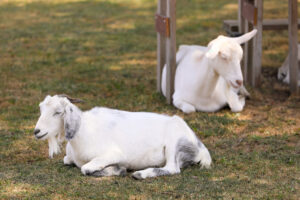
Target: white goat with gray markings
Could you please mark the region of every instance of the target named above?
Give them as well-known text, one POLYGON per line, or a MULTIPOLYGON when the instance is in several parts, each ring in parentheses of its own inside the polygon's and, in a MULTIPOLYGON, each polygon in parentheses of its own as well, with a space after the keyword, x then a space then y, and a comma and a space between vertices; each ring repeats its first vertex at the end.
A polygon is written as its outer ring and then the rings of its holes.
MULTIPOLYGON (((277 75, 279 81, 280 80, 287 84, 290 84, 289 66, 289 56, 287 56, 284 62, 280 68, 279 67, 277 75)), ((298 85, 300 88, 300 46, 298 43, 298 56, 297 54, 298 62, 298 85)))
POLYGON ((40 110, 41 114, 34 131, 36 138, 41 139, 48 139, 49 143, 49 151, 50 157, 59 152, 59 139, 64 133, 67 140, 66 155, 64 158, 64 164, 68 165, 73 164, 80 168, 83 175, 103 176, 122 175, 126 174, 127 169, 136 170, 132 175, 135 179, 142 179, 150 177, 180 173, 180 168, 187 166, 191 164, 200 163, 202 167, 209 168, 211 163, 211 159, 210 154, 205 146, 196 136, 183 119, 177 116, 170 116, 152 113, 140 112, 130 112, 117 110, 101 107, 96 107, 88 111, 81 111, 78 107, 73 104, 75 100, 65 96, 56 95, 54 96, 47 96, 40 104, 40 110))
MULTIPOLYGON (((243 78, 240 63, 242 58, 243 52, 240 45, 248 41, 256 35, 257 31, 256 29, 237 38, 232 38, 224 36, 220 36, 209 43, 208 47, 193 45, 181 45, 176 55, 176 59, 177 67, 175 77, 175 90, 173 96, 173 102, 174 106, 186 113, 196 112, 194 111, 215 112, 222 108, 228 104, 232 112, 238 112, 242 111, 245 104, 245 97, 249 96, 249 94, 243 85, 243 78)), ((162 90, 164 95, 166 96, 166 67, 164 67, 162 77, 162 90)))

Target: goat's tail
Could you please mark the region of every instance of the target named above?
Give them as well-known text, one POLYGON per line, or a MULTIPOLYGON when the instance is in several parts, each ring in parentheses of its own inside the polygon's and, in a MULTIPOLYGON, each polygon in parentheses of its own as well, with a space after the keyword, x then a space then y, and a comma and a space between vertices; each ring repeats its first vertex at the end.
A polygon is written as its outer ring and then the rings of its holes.
MULTIPOLYGON (((181 117, 174 115, 172 119, 177 121, 180 126, 181 127, 176 127, 176 130, 179 131, 185 132, 185 136, 188 141, 189 142, 184 142, 178 145, 184 148, 179 148, 178 152, 182 151, 185 153, 189 154, 193 154, 193 155, 190 161, 194 163, 200 163, 202 169, 203 168, 210 168, 212 161, 210 154, 208 150, 204 144, 198 139, 193 131, 181 117)), ((183 159, 187 162, 186 158, 183 159)))
POLYGON ((203 143, 199 140, 198 141, 198 146, 199 150, 197 156, 195 158, 195 162, 200 163, 202 169, 203 168, 210 168, 212 161, 210 154, 208 150, 203 143))

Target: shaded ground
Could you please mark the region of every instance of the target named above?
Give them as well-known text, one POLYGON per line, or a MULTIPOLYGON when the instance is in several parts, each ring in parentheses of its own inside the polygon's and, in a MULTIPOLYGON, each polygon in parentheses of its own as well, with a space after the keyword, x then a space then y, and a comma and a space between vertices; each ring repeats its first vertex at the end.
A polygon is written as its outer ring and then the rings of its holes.
MULTIPOLYGON (((231 113, 227 108, 217 113, 197 113, 186 115, 167 104, 162 96, 156 93, 155 65, 156 55, 156 35, 154 31, 153 16, 156 8, 155 3, 149 0, 105 0, 94 1, 64 0, 60 1, 18 0, 0 2, 0 81, 0 199, 7 199, 131 199, 276 199, 296 199, 299 194, 300 175, 299 171, 300 151, 300 97, 289 96, 288 87, 276 80, 276 71, 283 61, 287 52, 287 32, 264 32, 263 83, 260 89, 249 88, 252 98, 248 100, 244 111, 240 113, 231 113), (180 115, 185 119, 210 150, 213 158, 213 168, 209 170, 201 170, 196 166, 186 169, 179 175, 136 181, 129 177, 97 178, 82 176, 78 168, 64 166, 62 162, 63 153, 50 161, 46 142, 34 140, 32 132, 39 115, 38 103, 48 94, 53 94, 64 93, 84 99, 86 103, 79 106, 83 109, 89 109, 96 105, 134 111, 149 111, 180 115)), ((177 0, 177 44, 206 44, 218 35, 224 33, 222 29, 222 20, 236 17, 237 5, 231 0, 212 1, 196 0, 177 0)), ((265 17, 287 17, 287 3, 279 0, 265 0, 265 17)))

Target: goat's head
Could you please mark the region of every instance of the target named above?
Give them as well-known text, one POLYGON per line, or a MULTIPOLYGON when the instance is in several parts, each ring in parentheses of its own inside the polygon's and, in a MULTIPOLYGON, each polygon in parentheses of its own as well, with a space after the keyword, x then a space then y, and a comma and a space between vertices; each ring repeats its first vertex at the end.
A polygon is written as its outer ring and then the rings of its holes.
POLYGON ((243 77, 241 69, 240 63, 242 59, 243 51, 240 45, 248 41, 256 35, 257 31, 255 28, 254 30, 241 36, 236 38, 232 38, 224 36, 220 36, 216 39, 210 42, 208 46, 208 51, 206 54, 210 66, 213 67, 214 71, 225 79, 227 82, 229 84, 235 88, 239 88, 243 83, 243 77))
POLYGON ((281 66, 278 70, 277 78, 280 80, 283 80, 287 75, 289 71, 289 68, 284 66, 281 66))
POLYGON ((56 95, 54 96, 47 96, 40 104, 40 116, 37 122, 36 126, 34 130, 35 138, 43 140, 48 139, 49 143, 49 154, 51 158, 54 154, 59 153, 60 149, 59 146, 63 139, 62 134, 64 131, 66 139, 73 139, 74 135, 78 129, 80 124, 80 112, 78 108, 73 104, 81 101, 77 99, 72 99, 65 95, 56 95))

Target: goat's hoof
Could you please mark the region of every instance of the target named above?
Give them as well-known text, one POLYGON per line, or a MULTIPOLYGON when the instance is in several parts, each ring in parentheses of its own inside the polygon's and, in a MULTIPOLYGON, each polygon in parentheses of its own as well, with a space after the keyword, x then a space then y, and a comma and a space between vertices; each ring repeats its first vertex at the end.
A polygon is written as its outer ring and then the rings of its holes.
POLYGON ((85 175, 89 175, 88 176, 92 174, 92 172, 88 170, 83 171, 85 172, 81 172, 85 175))
POLYGON ((107 176, 107 173, 103 170, 97 170, 89 174, 91 176, 100 177, 107 176))
POLYGON ((231 111, 235 113, 242 112, 243 108, 231 108, 231 111))
POLYGON ((121 170, 119 176, 124 177, 127 175, 127 170, 125 169, 126 170, 121 170))
POLYGON ((65 156, 63 160, 64 165, 74 165, 74 162, 66 156, 65 156))
POLYGON ((82 165, 81 170, 82 174, 85 175, 91 175, 95 170, 88 169, 87 167, 83 166, 82 165))
POLYGON ((143 178, 140 172, 135 172, 132 174, 132 178, 137 179, 135 180, 139 180, 143 179, 143 178))

